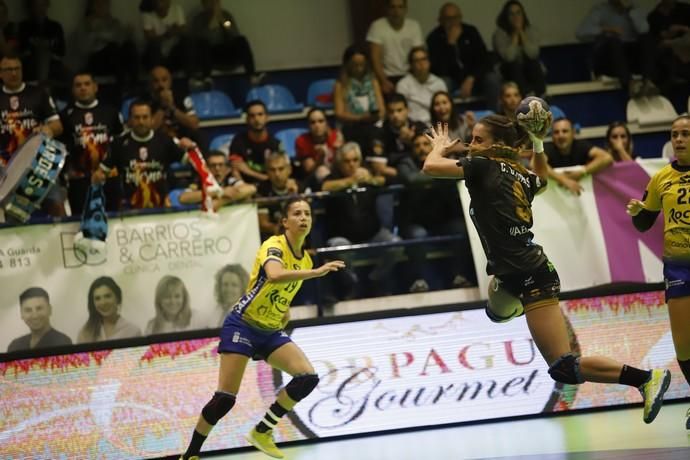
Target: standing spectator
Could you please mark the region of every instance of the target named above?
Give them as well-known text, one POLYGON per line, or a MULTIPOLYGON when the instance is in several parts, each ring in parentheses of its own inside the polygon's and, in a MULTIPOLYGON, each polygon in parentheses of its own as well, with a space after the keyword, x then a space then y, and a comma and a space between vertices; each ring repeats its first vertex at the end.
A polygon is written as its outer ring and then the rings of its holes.
MULTIPOLYGON (((154 130, 150 103, 143 101, 135 101, 130 105, 129 122, 132 131, 127 132, 115 140, 112 147, 112 155, 103 161, 99 170, 95 171, 92 176, 92 181, 103 182, 112 169, 116 168, 124 189, 124 203, 126 207, 133 209, 160 208, 169 206, 168 194, 167 170, 171 163, 179 161, 183 155, 183 151, 166 134, 154 130)), ((187 137, 180 140, 180 147, 187 148, 194 144, 187 137)))
POLYGON ((141 329, 121 316, 123 296, 121 288, 111 277, 103 276, 94 280, 89 287, 88 296, 88 318, 78 334, 77 343, 89 343, 108 340, 122 339, 141 336, 141 329))
POLYGON ((18 33, 18 24, 9 20, 9 10, 6 4, 5 0, 0 0, 0 56, 4 56, 17 55, 19 47, 18 33))
POLYGON ((19 297, 20 311, 21 318, 30 329, 30 333, 12 340, 8 347, 7 353, 22 350, 54 347, 66 345, 71 345, 72 341, 69 337, 53 328, 50 322, 50 317, 52 313, 52 309, 48 293, 43 289, 39 287, 30 287, 21 293, 19 297))
MULTIPOLYGON (((256 192, 256 187, 252 184, 248 184, 233 176, 229 161, 226 154, 220 151, 211 151, 206 157, 206 164, 216 181, 223 189, 223 195, 219 198, 213 198, 213 206, 215 211, 223 206, 242 201, 253 196, 256 192)), ((178 197, 181 204, 196 204, 202 202, 203 196, 201 189, 201 185, 193 184, 178 197)))
POLYGON ((112 16, 110 9, 110 0, 88 0, 87 2, 84 20, 79 22, 76 33, 76 42, 80 49, 81 53, 86 60, 88 70, 96 75, 112 75, 116 77, 120 91, 126 91, 133 90, 137 82, 139 71, 139 60, 133 57, 138 56, 133 40, 133 29, 129 26, 125 26, 117 19, 112 16))
POLYGON ((47 13, 50 6, 50 0, 31 0, 27 1, 28 9, 28 18, 19 24, 19 45, 27 70, 27 79, 46 82, 50 79, 60 81, 67 75, 67 71, 62 62, 66 51, 63 29, 59 23, 48 18, 47 13))
POLYGON ((160 129, 174 139, 178 138, 187 137, 193 140, 205 151, 206 147, 203 136, 199 128, 199 120, 192 100, 188 95, 173 91, 173 84, 171 72, 165 66, 157 66, 150 70, 149 91, 153 113, 153 126, 154 130, 160 129))
MULTIPOLYGON (((462 208, 456 182, 448 181, 440 181, 422 173, 421 169, 427 156, 432 149, 432 145, 425 133, 418 133, 414 135, 412 151, 399 162, 397 167, 400 180, 405 186, 401 199, 399 222, 402 238, 412 239, 443 235, 456 235, 464 237, 462 241, 452 244, 451 248, 462 263, 453 265, 450 282, 455 287, 468 287, 476 277, 462 208)), ((414 281, 410 287, 410 292, 428 291, 428 284, 422 275, 421 269, 425 264, 427 248, 420 245, 412 245, 407 250, 412 268, 416 272, 413 276, 414 281)))
POLYGON ((220 0, 200 0, 203 10, 196 15, 190 23, 191 29, 197 48, 205 51, 197 54, 198 64, 201 69, 201 77, 206 86, 212 85, 211 72, 213 68, 233 68, 241 65, 248 76, 252 85, 259 85, 265 74, 256 74, 253 52, 246 36, 241 35, 236 21, 232 14, 222 8, 220 0))
POLYGON ((607 0, 593 6, 577 28, 576 33, 578 40, 593 43, 593 57, 594 71, 599 74, 611 75, 618 78, 622 86, 632 98, 657 94, 658 90, 651 80, 653 69, 653 44, 648 33, 649 27, 643 12, 641 8, 634 6, 631 0, 607 0), (632 63, 636 64, 637 69, 642 75, 643 81, 632 80, 632 63))
POLYGON ((279 199, 298 192, 298 186, 296 181, 291 177, 292 173, 292 168, 287 154, 280 152, 274 152, 269 155, 266 160, 266 172, 269 179, 259 184, 257 191, 257 196, 263 198, 276 198, 276 199, 260 205, 258 211, 259 226, 262 242, 272 236, 280 234, 281 211, 282 203, 279 199))
POLYGON ((684 84, 687 89, 687 83, 690 79, 690 4, 673 0, 661 0, 647 18, 650 28, 649 32, 656 46, 656 65, 659 69, 660 84, 666 92, 675 84, 684 84))
POLYGON ((156 287, 154 305, 155 303, 155 316, 147 324, 144 334, 148 335, 182 331, 186 330, 203 328, 201 324, 198 320, 198 313, 191 309, 189 292, 181 279, 175 276, 165 275, 159 281, 156 287))
POLYGON ((449 89, 459 88, 461 99, 479 95, 483 96, 487 107, 492 110, 496 111, 500 82, 500 76, 491 69, 490 58, 483 40, 475 26, 462 22, 463 16, 459 7, 452 3, 446 3, 441 7, 439 15, 439 25, 427 35, 427 42, 431 63, 431 72, 445 80, 449 89))
POLYGON ((365 51, 354 45, 345 49, 340 75, 334 86, 334 109, 336 120, 340 123, 342 132, 346 141, 356 142, 368 150, 376 136, 377 128, 376 123, 383 120, 385 116, 385 107, 382 93, 379 84, 370 71, 365 51))
POLYGON ((266 106, 262 101, 257 99, 248 102, 245 108, 246 120, 248 129, 235 135, 230 146, 230 153, 229 157, 232 164, 233 172, 237 177, 252 183, 262 182, 268 180, 265 170, 265 160, 272 152, 280 152, 284 150, 279 140, 270 134, 267 129, 269 118, 266 106))
POLYGON ((614 161, 612 156, 604 150, 584 140, 575 139, 572 122, 566 118, 554 120, 552 128, 552 141, 543 146, 548 159, 549 167, 549 177, 555 179, 557 183, 577 195, 581 194, 582 188, 578 181, 591 174, 593 175, 610 166, 614 161), (551 168, 567 167, 582 166, 580 169, 558 172, 551 168))
POLYGON ((320 184, 326 176, 330 174, 336 150, 343 145, 343 136, 340 131, 329 126, 324 110, 317 108, 311 108, 307 114, 307 118, 309 131, 300 135, 295 142, 296 155, 307 183, 314 179, 316 184, 320 184))
POLYGON ((523 97, 519 87, 517 83, 511 81, 507 81, 501 87, 501 91, 499 105, 499 114, 503 115, 514 121, 517 119, 516 110, 523 97))
POLYGON ((407 8, 407 0, 386 0, 386 16, 373 21, 368 30, 366 39, 370 46, 371 59, 373 70, 384 94, 392 93, 395 89, 395 84, 408 72, 408 65, 407 61, 410 49, 415 46, 420 46, 424 43, 420 25, 416 20, 406 18, 407 8))
POLYGON ((633 161, 637 156, 633 151, 633 145, 631 133, 626 123, 618 121, 614 121, 608 125, 606 136, 606 149, 613 158, 615 162, 626 161, 633 161))
POLYGON ((427 50, 423 47, 415 47, 410 50, 408 58, 410 72, 397 83, 396 88, 397 93, 402 94, 406 99, 408 104, 410 118, 416 121, 428 124, 430 121, 430 111, 431 101, 433 94, 439 91, 448 91, 444 81, 430 72, 430 63, 427 50))
MULTIPOLYGON (((90 73, 83 72, 75 75, 72 83, 73 102, 65 108, 60 115, 64 129, 64 140, 69 152, 66 175, 68 181, 68 198, 72 215, 81 215, 89 186, 92 173, 98 169, 101 163, 110 153, 113 140, 123 132, 123 125, 120 113, 117 109, 101 103, 97 98, 98 85, 90 73)), ((113 211, 118 207, 115 199, 117 194, 111 181, 110 186, 106 185, 106 208, 113 211)))
POLYGON ((186 38, 186 22, 183 9, 178 4, 172 4, 172 0, 144 0, 141 4, 143 29, 146 45, 144 56, 144 62, 148 69, 159 65, 163 65, 175 71, 183 70, 188 77, 192 75, 194 68, 193 44, 186 38))
MULTIPOLYGON (((23 80, 22 63, 19 58, 10 56, 0 58, 0 77, 3 82, 2 92, 0 96, 0 166, 6 166, 19 146, 23 144, 32 133, 41 131, 48 137, 57 137, 62 133, 63 128, 53 100, 44 89, 33 86, 28 86, 23 80)), ((42 209, 53 216, 64 216, 65 189, 57 185, 52 187, 48 195, 42 204, 42 209)))
MULTIPOLYGON (((460 139, 464 142, 469 142, 471 138, 472 129, 476 121, 473 112, 468 111, 463 115, 459 114, 455 106, 449 93, 445 91, 438 91, 432 96, 430 113, 431 125, 435 126, 439 123, 448 123, 449 135, 452 139, 460 139)), ((463 143, 459 144, 464 147, 463 143)))
POLYGON ((509 0, 504 5, 496 20, 497 28, 493 36, 493 46, 500 58, 503 78, 517 83, 523 94, 544 96, 546 90, 545 75, 539 57, 540 46, 538 37, 527 16, 522 4, 516 0, 509 0))

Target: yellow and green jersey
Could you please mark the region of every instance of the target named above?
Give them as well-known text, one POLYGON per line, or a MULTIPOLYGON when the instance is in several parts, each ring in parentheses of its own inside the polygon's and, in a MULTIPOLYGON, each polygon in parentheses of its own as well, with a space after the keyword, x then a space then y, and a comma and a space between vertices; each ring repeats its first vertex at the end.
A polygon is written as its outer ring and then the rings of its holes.
POLYGON ((303 252, 303 256, 299 259, 293 251, 285 235, 270 236, 260 247, 253 267, 247 291, 240 299, 234 309, 250 325, 267 330, 279 330, 285 327, 289 319, 289 308, 292 300, 302 285, 302 280, 278 283, 268 281, 264 267, 269 260, 275 260, 281 263, 286 270, 307 270, 313 267, 312 259, 307 252, 303 252))
POLYGON ((653 176, 648 185, 643 199, 646 209, 650 211, 663 211, 664 217, 664 261, 679 262, 685 264, 690 263, 690 167, 677 165, 677 161, 663 168, 653 176))

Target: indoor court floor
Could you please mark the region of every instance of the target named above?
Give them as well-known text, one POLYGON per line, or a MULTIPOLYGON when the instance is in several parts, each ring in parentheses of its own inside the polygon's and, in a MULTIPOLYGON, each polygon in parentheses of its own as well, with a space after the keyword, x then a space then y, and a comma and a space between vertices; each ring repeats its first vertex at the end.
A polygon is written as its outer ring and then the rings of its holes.
MULTIPOLYGON (((445 459, 474 460, 624 460, 690 460, 690 431, 685 430, 685 415, 690 403, 686 402, 665 405, 655 421, 649 425, 643 424, 641 407, 626 409, 499 422, 439 429, 435 429, 321 442, 284 447, 285 458, 291 460, 397 460, 404 459, 427 460, 445 459)), ((266 460, 270 458, 257 451, 243 451, 238 453, 209 457, 218 460, 266 460)))

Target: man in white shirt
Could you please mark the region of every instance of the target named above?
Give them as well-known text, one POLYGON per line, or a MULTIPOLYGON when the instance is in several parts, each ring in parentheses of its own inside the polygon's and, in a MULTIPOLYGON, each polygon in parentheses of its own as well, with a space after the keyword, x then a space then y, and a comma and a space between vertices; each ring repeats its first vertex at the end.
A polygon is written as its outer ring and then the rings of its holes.
POLYGON ((439 91, 447 91, 447 86, 443 80, 430 72, 430 62, 428 54, 425 48, 421 46, 411 48, 408 59, 410 68, 410 72, 397 83, 396 88, 396 92, 404 95, 407 100, 409 111, 409 117, 413 120, 429 124, 431 120, 430 113, 430 105, 433 94, 439 91))
POLYGON ((407 58, 411 48, 423 45, 424 41, 419 23, 415 20, 405 18, 407 10, 407 0, 386 0, 386 16, 373 21, 368 31, 366 39, 369 42, 372 66, 383 92, 387 94, 395 91, 395 83, 407 73, 408 67, 407 58))

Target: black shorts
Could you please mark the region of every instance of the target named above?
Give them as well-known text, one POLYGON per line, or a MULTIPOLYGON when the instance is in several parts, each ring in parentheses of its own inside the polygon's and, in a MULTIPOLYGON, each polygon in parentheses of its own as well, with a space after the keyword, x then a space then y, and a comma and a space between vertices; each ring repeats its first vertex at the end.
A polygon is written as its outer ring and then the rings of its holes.
POLYGON ((529 271, 496 276, 501 282, 501 286, 511 294, 515 296, 521 300, 523 307, 531 309, 538 308, 549 303, 553 300, 557 300, 560 292, 560 280, 557 272, 554 266, 550 261, 547 261, 536 269, 529 271))

